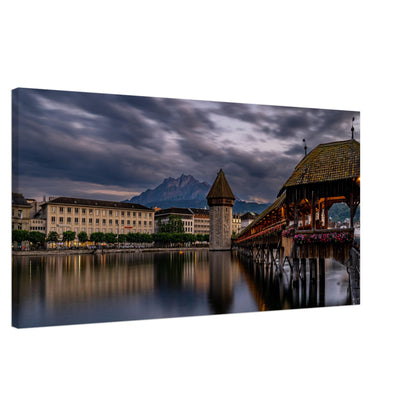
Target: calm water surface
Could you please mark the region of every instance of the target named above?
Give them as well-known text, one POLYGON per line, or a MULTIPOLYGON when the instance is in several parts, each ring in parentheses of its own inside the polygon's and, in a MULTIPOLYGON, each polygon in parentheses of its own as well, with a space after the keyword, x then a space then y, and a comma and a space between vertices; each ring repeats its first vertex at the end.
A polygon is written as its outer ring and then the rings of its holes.
POLYGON ((290 270, 286 268, 283 276, 278 277, 275 272, 255 265, 238 257, 237 253, 223 252, 194 251, 190 252, 53 256, 35 257, 12 257, 13 290, 13 326, 26 327, 161 318, 203 315, 221 313, 232 313, 305 307, 345 305, 350 303, 348 292, 348 275, 344 267, 332 260, 326 260, 326 272, 325 285, 310 281, 308 275, 304 284, 293 287, 290 281, 290 270))

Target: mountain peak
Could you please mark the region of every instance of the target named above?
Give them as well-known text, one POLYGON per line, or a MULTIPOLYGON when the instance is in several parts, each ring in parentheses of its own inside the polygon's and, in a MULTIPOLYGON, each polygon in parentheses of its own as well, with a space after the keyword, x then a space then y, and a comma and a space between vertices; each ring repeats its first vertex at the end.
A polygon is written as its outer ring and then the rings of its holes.
POLYGON ((129 202, 139 203, 145 205, 150 202, 156 201, 179 200, 205 200, 207 194, 209 190, 209 185, 205 182, 200 182, 191 175, 182 174, 180 177, 176 178, 171 177, 164 179, 162 183, 154 189, 150 189, 132 198, 129 202))
MULTIPOLYGON (((206 207, 207 203, 206 197, 211 187, 207 182, 202 182, 196 179, 191 175, 182 174, 177 178, 169 177, 164 179, 160 185, 153 189, 149 189, 125 202, 137 203, 148 206, 157 206, 161 208, 178 207, 187 207, 202 208, 206 207)), ((239 213, 243 213, 249 211, 253 211, 259 213, 268 207, 268 204, 249 203, 241 200, 236 195, 236 201, 232 212, 239 213)))

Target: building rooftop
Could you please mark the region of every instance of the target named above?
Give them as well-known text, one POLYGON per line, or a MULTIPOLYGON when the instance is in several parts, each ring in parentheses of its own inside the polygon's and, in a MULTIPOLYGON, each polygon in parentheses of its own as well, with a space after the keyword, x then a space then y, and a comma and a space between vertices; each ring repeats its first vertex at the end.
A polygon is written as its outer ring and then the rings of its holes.
POLYGON ((285 188, 313 183, 332 181, 358 177, 360 176, 360 143, 355 140, 347 140, 343 141, 333 142, 319 145, 315 148, 301 160, 294 170, 292 174, 283 186, 279 194, 280 195, 285 188))
POLYGON ((123 208, 127 209, 130 208, 144 210, 153 211, 153 209, 147 207, 142 205, 128 202, 122 202, 112 201, 98 200, 78 198, 66 197, 58 197, 44 203, 43 205, 50 204, 55 205, 55 204, 78 205, 98 207, 117 208, 123 208))
POLYGON ((168 214, 176 214, 189 215, 193 215, 192 209, 188 208, 174 207, 170 207, 170 208, 158 210, 155 214, 157 216, 168 214))
POLYGON ((24 198, 23 194, 17 193, 12 193, 12 205, 25 206, 31 207, 31 204, 27 202, 28 201, 24 198))
POLYGON ((208 209, 194 208, 190 208, 191 211, 195 214, 200 215, 204 215, 209 216, 209 211, 208 209))
POLYGON ((206 198, 208 199, 217 198, 225 198, 235 200, 235 198, 227 181, 224 173, 221 168, 206 198))
POLYGON ((258 215, 258 214, 251 212, 247 212, 243 214, 242 213, 241 218, 242 220, 253 219, 255 219, 258 215))

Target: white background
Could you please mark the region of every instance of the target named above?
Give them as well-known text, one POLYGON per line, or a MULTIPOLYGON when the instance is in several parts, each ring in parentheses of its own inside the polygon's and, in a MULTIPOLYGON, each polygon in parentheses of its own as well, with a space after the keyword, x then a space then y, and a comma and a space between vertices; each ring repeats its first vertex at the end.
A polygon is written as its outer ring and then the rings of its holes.
POLYGON ((321 415, 415 414, 414 389, 415 366, 414 315, 415 284, 414 249, 415 72, 414 51, 415 32, 411 2, 314 1, 198 2, 19 1, 1 7, 2 64, 1 89, 2 248, 1 298, 1 375, 4 380, 1 403, 4 415, 155 415, 314 414, 321 415), (8 240, 10 221, 10 161, 11 89, 17 87, 41 88, 338 109, 361 111, 362 188, 362 306, 88 325, 19 330, 10 327, 10 246, 8 240))

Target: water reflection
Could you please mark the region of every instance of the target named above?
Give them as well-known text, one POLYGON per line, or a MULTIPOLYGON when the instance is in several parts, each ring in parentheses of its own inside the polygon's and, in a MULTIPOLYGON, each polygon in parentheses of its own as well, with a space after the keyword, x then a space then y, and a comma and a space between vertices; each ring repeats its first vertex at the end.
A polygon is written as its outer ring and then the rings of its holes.
POLYGON ((275 269, 261 267, 238 258, 237 253, 196 251, 159 253, 29 257, 15 257, 12 261, 13 283, 13 326, 24 327, 170 317, 242 312, 348 304, 348 281, 346 273, 342 266, 327 262, 325 284, 319 292, 319 280, 307 279, 296 284, 290 279, 290 270, 286 269, 283 275, 279 276, 275 269))
POLYGON ((224 252, 210 252, 209 273, 210 278, 209 283, 209 293, 208 291, 209 302, 213 313, 228 313, 231 307, 233 299, 233 276, 236 275, 231 273, 232 257, 231 252, 224 251, 224 252))

